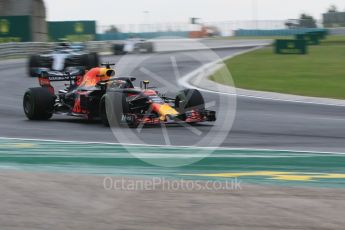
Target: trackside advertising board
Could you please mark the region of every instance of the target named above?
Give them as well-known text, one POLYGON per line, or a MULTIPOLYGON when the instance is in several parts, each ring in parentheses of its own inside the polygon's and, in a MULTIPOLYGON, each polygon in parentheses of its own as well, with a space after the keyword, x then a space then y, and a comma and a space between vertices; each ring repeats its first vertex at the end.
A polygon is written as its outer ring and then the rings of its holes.
POLYGON ((96 22, 94 21, 57 21, 53 22, 48 22, 48 27, 49 39, 52 41, 57 41, 61 39, 66 39, 70 41, 88 41, 95 40, 96 34, 96 22))
POLYGON ((0 16, 0 43, 11 42, 28 42, 32 41, 31 22, 31 17, 29 16, 0 16))
POLYGON ((303 39, 277 39, 275 43, 275 53, 278 54, 307 54, 307 41, 303 39))

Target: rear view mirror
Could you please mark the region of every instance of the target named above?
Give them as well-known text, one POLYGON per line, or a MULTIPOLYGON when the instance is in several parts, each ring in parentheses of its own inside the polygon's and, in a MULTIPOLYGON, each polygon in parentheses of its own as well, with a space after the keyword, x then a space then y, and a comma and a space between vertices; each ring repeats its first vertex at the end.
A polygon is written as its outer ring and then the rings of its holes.
POLYGON ((115 71, 111 69, 106 71, 106 75, 109 77, 111 77, 115 75, 115 71))

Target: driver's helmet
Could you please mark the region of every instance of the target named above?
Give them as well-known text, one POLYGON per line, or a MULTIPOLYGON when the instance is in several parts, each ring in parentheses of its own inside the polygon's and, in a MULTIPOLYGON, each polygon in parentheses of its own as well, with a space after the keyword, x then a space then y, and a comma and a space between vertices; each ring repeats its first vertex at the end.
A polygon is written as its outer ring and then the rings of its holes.
POLYGON ((111 82, 111 86, 112 88, 116 88, 121 89, 126 88, 127 82, 124 80, 115 80, 111 82))
POLYGON ((64 47, 70 47, 70 44, 67 42, 61 42, 57 45, 59 46, 64 47))
POLYGON ((59 42, 56 47, 55 50, 64 50, 70 48, 70 46, 71 46, 69 42, 59 42))

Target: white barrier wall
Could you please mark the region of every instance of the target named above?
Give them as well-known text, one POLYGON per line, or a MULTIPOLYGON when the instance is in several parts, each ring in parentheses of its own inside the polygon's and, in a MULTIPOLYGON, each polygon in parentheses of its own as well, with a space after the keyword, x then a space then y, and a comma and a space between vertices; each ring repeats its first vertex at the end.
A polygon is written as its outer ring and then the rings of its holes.
POLYGON ((331 28, 327 29, 329 30, 329 34, 332 35, 345 35, 345 27, 340 27, 342 28, 331 28))
MULTIPOLYGON (((22 43, 0 43, 0 59, 19 58, 24 58, 28 56, 28 55, 51 51, 57 44, 56 43, 34 42, 24 42, 22 43)), ((87 42, 86 45, 88 49, 92 52, 104 53, 108 53, 111 54, 114 42, 108 41, 104 41, 100 42, 87 42)))

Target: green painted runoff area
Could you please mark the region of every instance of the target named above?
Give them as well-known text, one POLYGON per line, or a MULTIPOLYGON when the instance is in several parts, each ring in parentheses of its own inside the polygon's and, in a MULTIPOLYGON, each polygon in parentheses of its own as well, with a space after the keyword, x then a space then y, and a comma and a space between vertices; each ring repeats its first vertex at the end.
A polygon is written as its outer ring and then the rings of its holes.
POLYGON ((285 185, 333 187, 345 187, 345 155, 341 154, 302 152, 224 149, 219 149, 196 163, 181 167, 171 168, 155 166, 144 162, 136 157, 164 160, 168 161, 185 157, 199 157, 206 150, 199 148, 189 148, 146 146, 124 146, 116 144, 100 144, 70 143, 47 141, 31 141, 0 139, 0 170, 11 170, 64 173, 72 173, 100 175, 163 177, 177 179, 210 180, 227 180, 237 178, 246 183, 274 184, 285 185), (129 153, 135 153, 135 156, 129 153))

